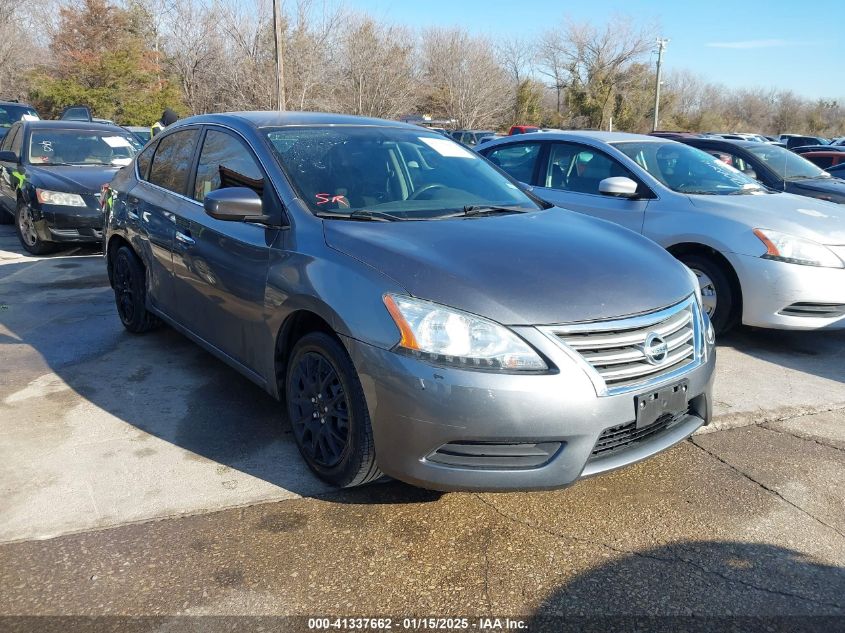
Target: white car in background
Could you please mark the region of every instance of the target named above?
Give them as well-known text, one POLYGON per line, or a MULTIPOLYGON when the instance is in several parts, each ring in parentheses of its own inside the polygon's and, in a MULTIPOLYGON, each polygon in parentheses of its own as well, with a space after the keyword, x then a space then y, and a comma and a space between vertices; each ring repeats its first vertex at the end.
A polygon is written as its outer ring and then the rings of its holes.
POLYGON ((632 134, 589 131, 521 135, 491 141, 477 151, 516 179, 531 186, 535 194, 556 205, 615 222, 655 240, 692 269, 698 277, 706 309, 717 331, 723 332, 740 322, 751 326, 803 330, 845 327, 845 206, 771 190, 705 152, 668 139, 632 134))

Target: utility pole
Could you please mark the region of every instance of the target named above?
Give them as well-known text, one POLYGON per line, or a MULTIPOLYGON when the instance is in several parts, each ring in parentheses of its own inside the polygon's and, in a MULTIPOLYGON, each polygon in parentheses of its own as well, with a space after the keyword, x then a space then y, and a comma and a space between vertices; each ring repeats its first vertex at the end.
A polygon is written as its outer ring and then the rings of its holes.
POLYGON ((656 77, 654 110, 653 127, 653 132, 658 130, 659 113, 660 91, 662 80, 662 62, 665 49, 670 40, 666 39, 658 38, 657 42, 658 46, 658 53, 656 77))
POLYGON ((273 18, 276 64, 276 76, 277 80, 276 89, 276 96, 277 108, 280 112, 285 110, 285 98, 284 75, 282 25, 282 18, 281 5, 284 0, 273 0, 273 18))

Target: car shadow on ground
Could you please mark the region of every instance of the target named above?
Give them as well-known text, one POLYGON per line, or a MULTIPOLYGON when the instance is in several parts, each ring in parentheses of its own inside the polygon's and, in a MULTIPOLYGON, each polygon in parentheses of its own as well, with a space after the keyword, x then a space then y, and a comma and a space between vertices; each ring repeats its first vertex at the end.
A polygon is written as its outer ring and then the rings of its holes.
POLYGON ((770 330, 743 326, 719 337, 717 342, 720 347, 729 347, 748 355, 784 367, 836 381, 845 383, 845 330, 803 331, 770 330))
MULTIPOLYGON (((99 257, 55 257, 31 260, 25 257, 0 266, 0 361, 7 362, 17 370, 0 379, 0 390, 21 390, 50 371, 79 396, 67 408, 85 400, 107 414, 107 434, 120 432, 112 417, 187 451, 186 459, 210 460, 225 468, 237 470, 301 496, 318 496, 345 503, 416 503, 437 500, 441 494, 393 482, 336 492, 311 474, 299 455, 282 405, 246 378, 174 330, 165 326, 141 336, 126 333, 118 318, 103 262, 99 257)), ((1 409, 4 391, 0 391, 1 409)))
POLYGON ((679 542, 678 543, 624 555, 575 577, 546 598, 530 620, 529 631, 579 631, 681 631, 709 633, 713 631, 823 631, 840 630, 845 612, 845 567, 822 564, 804 554, 775 545, 724 541, 679 542))

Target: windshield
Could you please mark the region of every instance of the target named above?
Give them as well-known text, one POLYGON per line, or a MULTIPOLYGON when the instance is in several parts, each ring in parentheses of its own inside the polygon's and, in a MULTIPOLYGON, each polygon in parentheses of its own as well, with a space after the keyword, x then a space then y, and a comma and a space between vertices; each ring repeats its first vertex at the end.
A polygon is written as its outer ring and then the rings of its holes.
POLYGON ((620 151, 625 154, 651 175, 666 186, 676 192, 689 194, 722 195, 752 193, 758 193, 766 191, 758 182, 704 151, 674 141, 658 142, 626 142, 612 144, 620 151))
POLYGON ((277 128, 267 131, 267 135, 290 180, 312 212, 322 215, 343 217, 355 212, 367 211, 389 215, 393 219, 432 219, 482 207, 506 207, 510 210, 534 210, 541 208, 512 182, 478 155, 451 140, 431 132, 389 127, 326 126, 277 128))
POLYGON ((140 144, 131 134, 108 130, 64 129, 36 129, 31 132, 29 147, 29 163, 41 165, 98 165, 123 166, 130 163, 140 144))
POLYGON ((829 177, 829 175, 811 162, 796 153, 780 147, 771 145, 760 145, 762 146, 746 147, 747 151, 753 154, 768 166, 781 178, 786 180, 818 178, 829 177))
POLYGON ((39 118, 35 110, 27 106, 1 105, 0 108, 0 128, 8 128, 16 122, 25 117, 36 120, 39 118))

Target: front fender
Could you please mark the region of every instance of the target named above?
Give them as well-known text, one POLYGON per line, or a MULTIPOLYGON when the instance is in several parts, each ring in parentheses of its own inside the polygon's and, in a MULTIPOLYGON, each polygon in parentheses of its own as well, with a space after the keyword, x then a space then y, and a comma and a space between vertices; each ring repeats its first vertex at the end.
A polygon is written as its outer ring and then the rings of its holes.
POLYGON ((266 301, 269 316, 268 325, 272 332, 279 333, 287 318, 298 311, 305 310, 312 312, 328 323, 336 333, 385 349, 391 348, 400 338, 400 333, 383 303, 383 295, 388 292, 406 293, 400 285, 375 269, 339 252, 327 248, 319 258, 292 252, 272 252, 268 273, 266 301))

